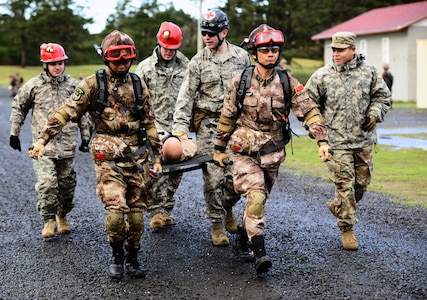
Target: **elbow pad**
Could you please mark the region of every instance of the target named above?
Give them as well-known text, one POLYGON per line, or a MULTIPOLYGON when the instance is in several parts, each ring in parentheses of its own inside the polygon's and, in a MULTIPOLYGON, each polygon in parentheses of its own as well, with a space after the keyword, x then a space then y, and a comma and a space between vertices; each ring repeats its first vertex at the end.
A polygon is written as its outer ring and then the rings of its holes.
POLYGON ((227 133, 231 133, 233 131, 236 121, 225 116, 221 115, 220 118, 217 128, 218 129, 222 131, 227 133))
POLYGON ((53 117, 59 121, 62 125, 64 125, 70 120, 70 116, 68 115, 63 107, 60 108, 54 113, 53 117))
POLYGON ((304 121, 303 125, 307 131, 309 129, 310 125, 316 122, 319 122, 324 123, 324 120, 320 113, 320 111, 316 108, 312 108, 304 117, 304 121))

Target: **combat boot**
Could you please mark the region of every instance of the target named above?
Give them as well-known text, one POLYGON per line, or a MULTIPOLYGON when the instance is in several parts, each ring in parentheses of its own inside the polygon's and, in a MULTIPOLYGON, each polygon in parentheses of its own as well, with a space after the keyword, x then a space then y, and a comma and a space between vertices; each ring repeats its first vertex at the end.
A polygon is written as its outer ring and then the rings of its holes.
POLYGON ((232 242, 232 248, 233 252, 241 261, 250 262, 255 260, 254 254, 252 250, 250 249, 250 245, 246 231, 240 226, 238 226, 236 234, 234 239, 232 242))
POLYGON ((343 249, 348 250, 358 250, 359 244, 358 246, 358 242, 354 235, 354 231, 353 228, 347 229, 349 228, 345 229, 342 229, 342 243, 343 249))
POLYGON ((110 243, 111 249, 112 247, 113 260, 113 264, 110 265, 108 271, 108 275, 113 279, 120 279, 123 277, 124 273, 123 267, 124 259, 124 251, 123 247, 124 241, 114 243, 110 243))
POLYGON ((228 209, 227 207, 226 211, 226 215, 225 222, 224 222, 226 230, 230 233, 236 233, 238 229, 238 222, 232 210, 232 208, 228 209))
POLYGON ((264 236, 262 235, 258 235, 253 237, 252 238, 252 248, 254 252, 254 254, 256 258, 255 265, 255 269, 258 275, 259 274, 260 274, 268 272, 269 268, 273 266, 271 260, 266 254, 264 243, 264 236))
POLYGON ((44 227, 42 231, 42 238, 50 238, 54 237, 55 233, 56 222, 53 220, 47 220, 49 221, 45 222, 44 227))
POLYGON ((172 217, 168 214, 167 213, 163 213, 162 216, 162 223, 163 227, 166 227, 174 225, 174 221, 172 217))
POLYGON ((162 228, 163 226, 162 213, 156 213, 151 219, 150 224, 150 228, 154 228, 152 229, 158 228, 162 228))
POLYGON ((139 263, 137 259, 137 255, 139 250, 139 248, 131 248, 126 246, 127 253, 126 260, 126 271, 129 276, 136 278, 145 278, 146 274, 143 268, 139 263))
POLYGON ((58 233, 62 235, 63 234, 69 234, 70 232, 70 226, 66 218, 66 216, 62 217, 61 217, 58 215, 56 215, 57 229, 58 233))
POLYGON ((229 245, 229 240, 225 231, 224 225, 221 223, 212 223, 211 231, 212 237, 212 242, 214 246, 225 246, 229 245))
POLYGON ((330 212, 336 217, 335 207, 334 202, 330 202, 328 205, 330 212))

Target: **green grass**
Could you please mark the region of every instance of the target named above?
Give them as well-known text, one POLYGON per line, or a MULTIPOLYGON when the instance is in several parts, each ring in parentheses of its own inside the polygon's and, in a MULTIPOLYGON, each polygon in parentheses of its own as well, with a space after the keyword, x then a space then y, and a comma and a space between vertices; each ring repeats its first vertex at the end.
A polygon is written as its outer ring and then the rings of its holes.
MULTIPOLYGON (((426 183, 427 165, 427 151, 419 149, 411 149, 395 150, 391 147, 386 145, 377 145, 374 154, 374 170, 369 190, 380 192, 390 195, 395 196, 395 200, 407 205, 419 205, 427 208, 427 187, 426 183)), ((302 136, 298 138, 293 138, 293 144, 294 154, 292 155, 290 144, 287 147, 287 157, 284 163, 285 169, 288 169, 299 176, 304 175, 310 175, 322 178, 328 180, 328 170, 325 164, 321 163, 318 157, 316 142, 307 136, 302 136)))

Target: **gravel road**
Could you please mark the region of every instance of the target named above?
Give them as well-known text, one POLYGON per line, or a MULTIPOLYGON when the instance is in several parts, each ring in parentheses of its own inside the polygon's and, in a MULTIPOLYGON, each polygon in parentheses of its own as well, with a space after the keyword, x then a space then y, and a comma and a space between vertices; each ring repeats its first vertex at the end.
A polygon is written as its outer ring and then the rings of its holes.
MULTIPOLYGON (((105 212, 95 193, 94 170, 88 153, 78 152, 76 159, 78 178, 74 210, 68 215, 72 230, 70 235, 56 237, 47 241, 41 239, 42 222, 36 210, 35 178, 31 161, 24 152, 17 152, 9 147, 9 133, 10 99, 6 89, 0 89, 0 130, 1 134, 0 178, 1 182, 0 201, 2 205, 0 212, 0 299, 243 299, 347 299, 427 299, 427 210, 419 207, 408 207, 397 204, 384 194, 368 191, 358 207, 359 222, 354 228, 360 244, 359 252, 346 251, 341 248, 339 231, 325 203, 333 197, 334 189, 330 182, 311 177, 295 177, 285 164, 266 206, 266 248, 274 263, 270 272, 262 276, 257 276, 251 263, 240 263, 233 255, 230 247, 213 247, 210 242, 210 226, 204 217, 201 170, 187 172, 177 193, 177 203, 174 211, 175 225, 168 229, 155 231, 149 228, 149 218, 145 219, 146 229, 143 235, 140 259, 147 271, 146 279, 133 279, 126 277, 120 281, 111 281, 105 272, 112 259, 104 230, 105 212)), ((427 113, 394 108, 382 126, 400 124, 426 124, 427 113)), ((24 150, 30 146, 29 121, 28 117, 20 139, 24 150)), ((241 215, 244 199, 235 208, 236 214, 241 215)))

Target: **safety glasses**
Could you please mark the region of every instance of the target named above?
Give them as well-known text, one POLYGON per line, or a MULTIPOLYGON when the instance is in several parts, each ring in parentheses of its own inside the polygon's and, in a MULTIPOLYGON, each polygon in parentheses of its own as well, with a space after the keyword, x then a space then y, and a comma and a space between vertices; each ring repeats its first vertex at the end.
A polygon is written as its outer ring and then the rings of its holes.
POLYGON ((261 45, 272 44, 283 44, 284 42, 284 38, 282 33, 278 30, 269 30, 261 32, 260 32, 254 36, 253 43, 255 47, 257 47, 261 45))
POLYGON ((271 46, 269 47, 261 47, 257 48, 257 51, 263 54, 268 54, 271 50, 272 54, 273 52, 274 54, 279 52, 280 48, 279 46, 271 46))
POLYGON ((104 54, 105 59, 106 59, 110 61, 114 61, 132 59, 136 57, 136 50, 134 46, 128 45, 120 45, 118 46, 112 47, 107 49, 104 54))
POLYGON ((209 38, 210 36, 211 38, 217 35, 217 33, 206 31, 201 31, 201 34, 204 38, 207 34, 209 38))

